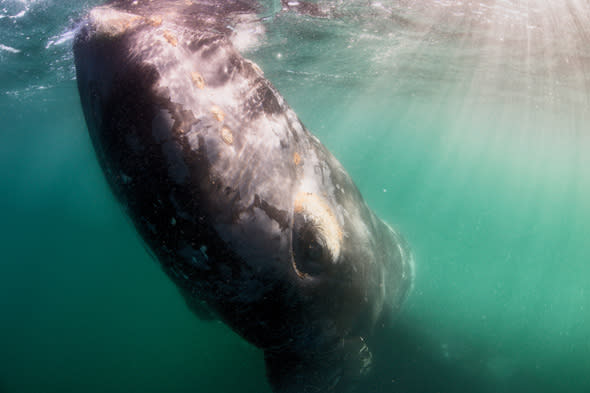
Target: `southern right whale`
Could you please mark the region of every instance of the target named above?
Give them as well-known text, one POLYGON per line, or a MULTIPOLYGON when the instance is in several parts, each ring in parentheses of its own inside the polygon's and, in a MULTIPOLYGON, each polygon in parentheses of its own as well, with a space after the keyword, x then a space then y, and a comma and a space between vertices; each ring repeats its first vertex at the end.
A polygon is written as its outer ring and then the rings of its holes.
POLYGON ((213 1, 117 0, 91 10, 75 39, 74 50, 79 92, 89 132, 96 154, 110 187, 166 273, 175 282, 191 309, 202 318, 219 318, 241 336, 264 351, 268 377, 275 393, 343 392, 371 368, 374 331, 396 315, 413 282, 413 258, 402 236, 378 218, 368 207, 349 175, 331 153, 308 131, 256 64, 242 57, 243 32, 256 31, 258 4, 250 0, 213 1))

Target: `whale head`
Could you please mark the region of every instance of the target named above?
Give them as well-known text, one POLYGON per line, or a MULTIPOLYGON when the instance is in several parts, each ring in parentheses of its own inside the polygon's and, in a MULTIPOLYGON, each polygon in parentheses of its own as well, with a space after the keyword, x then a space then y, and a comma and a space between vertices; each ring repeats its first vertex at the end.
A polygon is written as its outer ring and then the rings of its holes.
POLYGON ((117 1, 92 10, 76 37, 74 48, 79 93, 91 140, 108 183, 151 252, 182 293, 192 311, 203 318, 222 320, 241 336, 264 351, 269 380, 275 392, 303 392, 310 385, 322 392, 340 391, 370 370, 373 331, 397 313, 412 284, 413 260, 403 237, 371 212, 348 173, 319 140, 309 132, 257 65, 241 56, 239 31, 262 31, 256 19, 257 6, 252 1, 117 1))

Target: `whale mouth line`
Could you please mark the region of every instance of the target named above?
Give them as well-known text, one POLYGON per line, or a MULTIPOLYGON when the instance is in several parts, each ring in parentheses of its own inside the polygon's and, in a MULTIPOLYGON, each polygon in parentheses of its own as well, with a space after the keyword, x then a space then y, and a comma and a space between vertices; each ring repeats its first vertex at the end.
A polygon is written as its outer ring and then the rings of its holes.
POLYGON ((341 257, 343 245, 343 231, 329 203, 323 198, 311 192, 299 191, 295 197, 292 215, 291 262, 294 271, 300 279, 306 279, 316 278, 322 275, 333 273, 336 265, 341 257))
POLYGON ((309 276, 299 270, 295 261, 295 259, 292 255, 291 258, 291 262, 293 269, 299 278, 304 279, 308 278, 309 276))
POLYGON ((298 265, 292 251, 291 256, 291 264, 294 271, 298 277, 302 280, 310 281, 314 281, 317 280, 317 277, 313 275, 307 273, 299 269, 298 265))

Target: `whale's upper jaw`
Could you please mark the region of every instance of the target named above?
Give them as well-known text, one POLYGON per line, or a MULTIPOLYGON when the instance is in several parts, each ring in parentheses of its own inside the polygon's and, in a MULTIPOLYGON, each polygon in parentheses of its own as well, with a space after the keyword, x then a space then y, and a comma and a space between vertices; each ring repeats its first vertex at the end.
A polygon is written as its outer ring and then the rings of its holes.
MULTIPOLYGON (((145 8, 133 10, 129 2, 114 2, 126 7, 99 7, 91 11, 86 36, 80 35, 79 40, 100 41, 124 46, 119 73, 130 65, 138 67, 134 74, 153 75, 153 80, 143 93, 130 92, 131 97, 150 101, 154 107, 148 115, 151 142, 146 140, 146 144, 169 146, 166 156, 177 142, 201 160, 199 171, 214 183, 200 183, 201 194, 210 193, 206 205, 220 239, 247 263, 257 268, 270 260, 282 260, 277 279, 294 279, 300 288, 321 288, 331 281, 333 290, 354 280, 353 274, 357 274, 356 285, 350 284, 350 299, 360 298, 367 282, 380 282, 385 279, 376 273, 384 262, 374 257, 376 224, 379 220, 370 212, 344 168, 302 124, 280 95, 264 77, 259 67, 242 57, 226 34, 211 28, 217 23, 201 16, 203 30, 189 30, 171 16, 178 17, 175 10, 150 15, 145 8), (299 244, 301 239, 307 242, 319 240, 323 248, 321 260, 310 260, 306 246, 299 244), (308 238, 303 233, 305 224, 314 228, 314 237, 308 238), (279 242, 263 240, 285 238, 279 242)), ((181 162, 172 159, 165 169, 173 182, 180 186, 188 186, 190 169, 181 162)), ((373 304, 368 324, 380 313, 386 293, 373 294, 367 303, 373 304)), ((123 188, 128 186, 126 168, 114 168, 122 173, 117 180, 123 188)), ((112 62, 117 60, 105 53, 89 63, 112 62)), ((170 220, 191 214, 181 209, 170 220)), ((239 9, 238 16, 249 15, 250 9, 239 9)), ((92 83, 106 83, 104 74, 92 83)), ((84 76, 80 73, 79 83, 84 84, 84 76)), ((125 146, 112 146, 121 150, 125 146)))

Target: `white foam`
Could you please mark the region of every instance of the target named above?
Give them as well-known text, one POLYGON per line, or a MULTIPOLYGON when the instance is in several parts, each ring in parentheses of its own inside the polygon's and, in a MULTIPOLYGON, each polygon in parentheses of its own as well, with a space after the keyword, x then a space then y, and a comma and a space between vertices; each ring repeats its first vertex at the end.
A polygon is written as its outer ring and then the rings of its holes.
POLYGON ((9 16, 9 18, 14 19, 21 18, 25 16, 28 10, 28 7, 26 8, 15 15, 11 16, 9 16))
POLYGON ((62 34, 58 36, 51 37, 47 43, 45 47, 47 49, 52 46, 54 46, 61 45, 70 41, 74 39, 77 29, 72 29, 74 30, 69 30, 62 34))
POLYGON ((265 28, 259 21, 257 18, 251 15, 244 15, 239 17, 239 21, 233 26, 228 26, 233 32, 231 39, 233 46, 241 53, 246 52, 255 48, 258 46, 265 34, 265 28))
POLYGON ((0 19, 6 18, 13 19, 19 19, 23 17, 27 14, 30 9, 31 4, 35 3, 38 0, 17 0, 13 2, 22 4, 16 8, 21 8, 21 10, 17 13, 13 15, 9 15, 8 12, 9 12, 6 7, 0 10, 1 14, 0 15, 0 19))
POLYGON ((0 51, 6 51, 12 53, 19 53, 22 52, 18 49, 8 46, 1 44, 0 45, 0 51))

